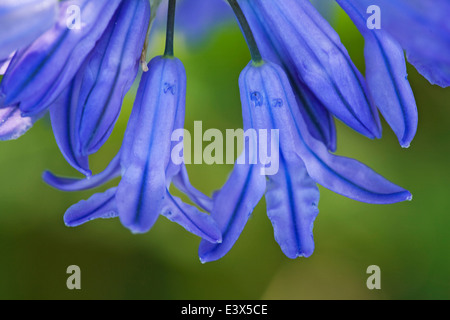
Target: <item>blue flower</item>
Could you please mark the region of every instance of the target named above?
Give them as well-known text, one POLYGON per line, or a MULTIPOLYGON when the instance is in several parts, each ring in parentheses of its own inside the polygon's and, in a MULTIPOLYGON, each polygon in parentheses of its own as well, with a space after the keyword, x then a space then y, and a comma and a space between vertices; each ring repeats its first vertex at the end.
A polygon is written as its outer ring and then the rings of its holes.
POLYGON ((253 1, 240 1, 241 5, 264 58, 282 66, 289 74, 293 88, 295 88, 298 99, 307 101, 303 113, 308 115, 307 120, 314 135, 326 143, 332 151, 335 147, 335 138, 333 121, 328 113, 332 114, 358 132, 371 138, 380 137, 381 131, 378 114, 368 92, 365 80, 353 63, 337 34, 320 14, 315 9, 308 0, 266 1, 257 0, 253 1))
POLYGON ((124 1, 120 6, 103 34, 70 83, 52 105, 50 109, 50 115, 55 138, 63 154, 69 163, 79 171, 86 175, 90 175, 88 156, 97 152, 110 136, 121 110, 122 101, 136 78, 147 31, 145 27, 149 24, 150 14, 150 6, 148 1, 142 0, 134 0, 132 1, 124 1))
MULTIPOLYGON (((323 142, 312 137, 300 111, 298 103, 285 72, 277 64, 261 62, 257 64, 251 63, 242 72, 239 82, 243 112, 244 128, 260 130, 279 130, 279 150, 266 146, 273 153, 279 153, 279 171, 275 174, 266 176, 261 173, 265 163, 260 159, 256 163, 249 158, 245 165, 237 163, 230 177, 222 189, 215 194, 212 215, 217 222, 222 233, 222 244, 213 244, 202 241, 199 250, 200 259, 204 262, 214 261, 224 256, 236 242, 255 206, 266 192, 267 213, 273 225, 276 240, 288 258, 309 257, 314 249, 312 232, 314 219, 318 213, 319 192, 316 186, 316 182, 335 192, 355 200, 378 204, 393 203, 412 199, 410 193, 390 182, 364 165, 355 160, 334 155, 328 151, 323 142)), ((262 149, 261 139, 258 144, 248 142, 242 156, 258 153, 256 146, 262 149)))
POLYGON ((149 71, 143 75, 120 153, 102 173, 81 181, 75 179, 59 178, 49 173, 44 174, 44 180, 55 187, 65 190, 81 190, 95 187, 117 176, 121 172, 121 180, 118 186, 100 194, 96 194, 86 201, 82 201, 68 209, 65 215, 65 221, 68 226, 76 226, 93 219, 119 217, 123 225, 135 233, 144 233, 151 229, 160 214, 181 225, 189 231, 209 241, 216 243, 221 241, 221 234, 212 218, 207 214, 173 196, 168 190, 172 181, 197 204, 205 210, 211 210, 211 200, 192 187, 189 181, 186 169, 183 164, 175 164, 171 160, 172 147, 176 144, 171 141, 172 131, 183 128, 185 112, 186 76, 182 63, 175 57, 156 57, 149 63, 149 71))

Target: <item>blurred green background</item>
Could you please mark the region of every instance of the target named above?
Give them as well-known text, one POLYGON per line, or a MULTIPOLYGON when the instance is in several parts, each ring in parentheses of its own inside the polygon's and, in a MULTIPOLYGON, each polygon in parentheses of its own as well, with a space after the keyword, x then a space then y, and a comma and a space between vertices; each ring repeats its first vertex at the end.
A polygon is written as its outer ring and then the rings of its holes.
MULTIPOLYGON (((227 256, 217 262, 202 265, 197 258, 198 239, 162 216, 151 231, 144 235, 133 235, 116 220, 98 220, 74 229, 65 227, 62 217, 69 206, 90 196, 91 192, 65 193, 53 189, 42 182, 41 173, 48 168, 57 174, 72 175, 77 174, 65 162, 57 148, 47 119, 42 120, 29 132, 17 141, 2 142, 0 146, 0 253, 0 299, 450 299, 450 195, 450 90, 432 86, 409 66, 409 78, 417 99, 420 121, 418 133, 410 149, 402 149, 385 123, 382 140, 370 141, 338 123, 338 154, 353 157, 365 163, 392 181, 410 190, 414 197, 412 202, 389 205, 371 205, 353 201, 321 188, 320 212, 314 227, 316 250, 310 258, 290 260, 284 256, 275 242, 271 225, 265 213, 265 202, 261 201, 237 243, 227 256), (71 291, 66 288, 66 270, 69 265, 78 265, 81 269, 81 290, 71 291), (377 264, 381 269, 381 290, 368 291, 366 268, 377 264)), ((194 121, 203 120, 203 130, 210 128, 228 129, 241 127, 241 114, 237 78, 249 60, 249 55, 238 27, 232 26, 216 33, 198 47, 187 46, 179 40, 175 50, 185 65, 188 77, 186 128, 192 130, 194 121)), ((231 167, 226 165, 189 165, 192 183, 209 195, 225 182, 231 167)), ((134 92, 127 96, 120 120, 109 142, 92 160, 92 167, 98 173, 118 149, 132 105, 134 92)), ((364 72, 363 40, 347 18, 340 16, 336 22, 336 27, 359 68, 364 72)), ((163 37, 154 37, 153 54, 162 52, 163 37)))

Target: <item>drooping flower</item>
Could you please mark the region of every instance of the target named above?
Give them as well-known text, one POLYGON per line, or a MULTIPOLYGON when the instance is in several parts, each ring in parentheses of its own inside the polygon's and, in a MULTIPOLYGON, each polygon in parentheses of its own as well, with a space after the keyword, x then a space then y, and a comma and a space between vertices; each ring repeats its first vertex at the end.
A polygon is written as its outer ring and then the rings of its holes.
POLYGON ((304 105, 310 109, 303 111, 309 115, 308 121, 316 137, 321 137, 333 149, 334 126, 327 114, 329 112, 360 133, 371 138, 380 137, 380 126, 377 112, 368 93, 365 80, 353 63, 337 34, 320 14, 315 9, 308 0, 267 1, 261 0, 244 0, 240 3, 264 58, 282 66, 288 71, 299 100, 311 101, 304 105), (314 103, 316 99, 320 103, 314 103))
POLYGON ((123 99, 137 76, 141 54, 144 43, 150 16, 150 6, 147 0, 133 0, 131 1, 123 1, 103 34, 75 76, 73 80, 53 104, 50 110, 53 130, 60 149, 67 160, 72 166, 84 174, 89 175, 88 156, 98 151, 109 137, 119 116, 123 99))
POLYGON ((371 94, 380 111, 398 137, 401 145, 407 148, 415 135, 418 122, 417 110, 413 92, 407 79, 406 65, 403 50, 398 42, 388 33, 382 29, 368 29, 366 15, 367 7, 363 11, 358 1, 348 0, 336 0, 339 4, 349 15, 365 39, 366 80, 371 94))
MULTIPOLYGON (((313 222, 318 212, 319 192, 315 184, 317 183, 337 193, 358 201, 379 204, 395 203, 400 201, 411 200, 411 193, 395 185, 356 160, 333 155, 322 142, 312 137, 304 120, 285 72, 278 66, 272 63, 260 62, 256 64, 252 62, 242 72, 239 82, 243 112, 244 128, 260 130, 279 130, 279 149, 267 147, 273 153, 279 153, 279 171, 275 174, 266 176, 260 172, 265 163, 259 159, 257 163, 248 162, 244 165, 237 163, 230 177, 222 189, 215 195, 212 216, 218 223, 222 233, 222 243, 216 244, 202 242, 199 249, 199 255, 203 262, 214 261, 224 256, 236 242, 255 206, 266 191, 267 213, 273 225, 276 240, 285 254, 291 258, 303 256, 308 257, 313 253, 314 245, 312 234, 313 222)), ((263 147, 260 142, 248 145, 244 153, 259 154, 258 150, 248 150, 254 146, 263 147)))
POLYGON ((208 214, 199 211, 196 207, 186 204, 168 191, 172 180, 179 189, 187 194, 197 204, 206 210, 210 210, 211 203, 209 199, 190 185, 186 169, 183 164, 176 164, 171 161, 171 152, 174 144, 171 140, 172 131, 183 128, 185 112, 186 76, 182 62, 173 57, 156 57, 149 63, 149 71, 143 75, 120 153, 103 173, 83 180, 59 178, 49 173, 44 174, 44 180, 55 187, 65 190, 78 190, 96 187, 123 172, 119 185, 103 193, 93 195, 88 201, 82 201, 68 209, 65 216, 65 221, 68 226, 76 226, 96 218, 104 218, 119 217, 123 225, 135 233, 143 233, 151 229, 160 214, 179 224, 189 231, 211 242, 221 242, 221 235, 215 223, 208 214))

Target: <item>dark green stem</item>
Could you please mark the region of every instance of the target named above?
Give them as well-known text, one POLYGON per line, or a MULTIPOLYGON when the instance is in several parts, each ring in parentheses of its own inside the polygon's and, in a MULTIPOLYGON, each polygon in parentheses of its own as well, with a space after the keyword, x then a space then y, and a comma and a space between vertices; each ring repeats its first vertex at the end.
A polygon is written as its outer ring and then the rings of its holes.
POLYGON ((251 56, 254 63, 261 63, 263 60, 255 39, 253 33, 247 20, 241 8, 236 0, 227 0, 234 12, 234 13, 238 20, 250 51, 251 56))
POLYGON ((169 0, 168 15, 167 21, 166 40, 166 44, 164 56, 173 57, 174 53, 174 36, 175 18, 176 0, 169 0))

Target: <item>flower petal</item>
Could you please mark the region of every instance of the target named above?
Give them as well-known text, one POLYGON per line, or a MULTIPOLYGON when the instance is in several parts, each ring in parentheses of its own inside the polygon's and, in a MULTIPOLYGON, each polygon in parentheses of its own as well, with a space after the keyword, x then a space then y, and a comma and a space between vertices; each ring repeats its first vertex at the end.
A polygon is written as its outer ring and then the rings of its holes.
POLYGON ((211 216, 217 223, 222 234, 222 242, 219 244, 214 244, 207 241, 201 241, 199 248, 199 256, 202 263, 214 261, 219 259, 226 255, 236 242, 243 230, 253 210, 264 194, 266 185, 265 176, 260 174, 260 166, 256 165, 242 164, 235 164, 234 168, 229 178, 223 187, 213 196, 214 205, 211 216))
POLYGON ((222 240, 221 233, 216 223, 209 215, 198 210, 198 209, 183 202, 178 198, 174 197, 167 191, 164 205, 161 214, 173 222, 176 222, 188 231, 200 237, 206 241, 213 243, 220 243, 222 240))
POLYGON ((0 4, 0 60, 7 58, 12 52, 25 47, 32 43, 39 36, 52 27, 56 20, 58 12, 58 0, 3 0, 0 4))
POLYGON ((115 202, 115 194, 116 188, 111 188, 105 192, 92 195, 88 200, 83 200, 72 206, 67 210, 64 216, 64 221, 67 226, 71 227, 75 227, 83 224, 89 221, 100 218, 105 219, 110 218, 114 218, 118 216, 117 210, 115 202))
POLYGON ((76 107, 79 96, 79 92, 80 88, 76 81, 72 81, 64 90, 60 96, 55 100, 50 109, 50 117, 54 135, 59 148, 67 162, 74 168, 86 176, 90 176, 91 174, 89 167, 88 157, 79 155, 76 151, 75 146, 75 136, 76 107))
POLYGON ((81 89, 77 109, 77 152, 83 155, 89 155, 97 152, 110 136, 119 115, 124 97, 133 83, 138 72, 140 58, 150 17, 150 5, 148 0, 130 0, 123 1, 105 32, 78 73, 81 89))
POLYGON ((44 181, 51 186, 62 191, 78 191, 90 189, 98 187, 106 183, 115 178, 119 177, 121 172, 120 159, 120 151, 112 160, 105 169, 105 170, 98 174, 82 179, 61 177, 57 176, 52 173, 48 171, 44 172, 42 177, 44 181))
POLYGON ((285 255, 292 259, 299 257, 308 257, 314 252, 314 244, 312 231, 313 227, 313 223, 318 213, 319 191, 314 181, 310 178, 302 161, 294 153, 285 157, 283 155, 279 171, 276 175, 269 176, 267 192, 265 196, 267 207, 267 214, 272 223, 275 234, 275 238, 285 255))
POLYGON ((423 1, 421 0, 362 0, 358 2, 360 6, 367 8, 371 5, 377 5, 381 11, 381 25, 382 29, 387 30, 401 45, 406 50, 408 61, 413 64, 420 73, 428 79, 431 83, 446 87, 450 85, 450 37, 450 20, 447 13, 450 12, 450 3, 446 0, 423 1))
POLYGON ((369 89, 380 111, 395 133, 403 147, 408 147, 413 139, 417 130, 418 120, 417 109, 413 92, 407 79, 406 63, 403 51, 400 45, 387 33, 382 29, 368 29, 366 19, 367 19, 366 10, 362 11, 359 1, 349 0, 336 0, 350 17, 363 35, 365 39, 366 77, 369 89))
POLYGON ((20 104, 21 111, 27 116, 38 114, 44 110, 59 96, 62 91, 70 82, 87 56, 103 33, 121 1, 122 0, 69 0, 61 3, 59 19, 55 26, 40 37, 16 57, 4 77, 0 87, 0 93, 6 96, 5 105, 20 104), (73 5, 79 6, 81 11, 82 25, 80 29, 67 27, 67 9, 73 5))
POLYGON ((156 57, 149 64, 149 71, 143 75, 134 106, 133 114, 130 118, 122 150, 122 166, 124 170, 124 175, 118 187, 116 199, 122 223, 134 232, 146 232, 152 227, 162 210, 166 194, 167 180, 165 175, 170 159, 172 142, 171 137, 173 130, 178 128, 181 118, 184 122, 185 97, 186 91, 186 75, 182 62, 175 58, 156 57))

